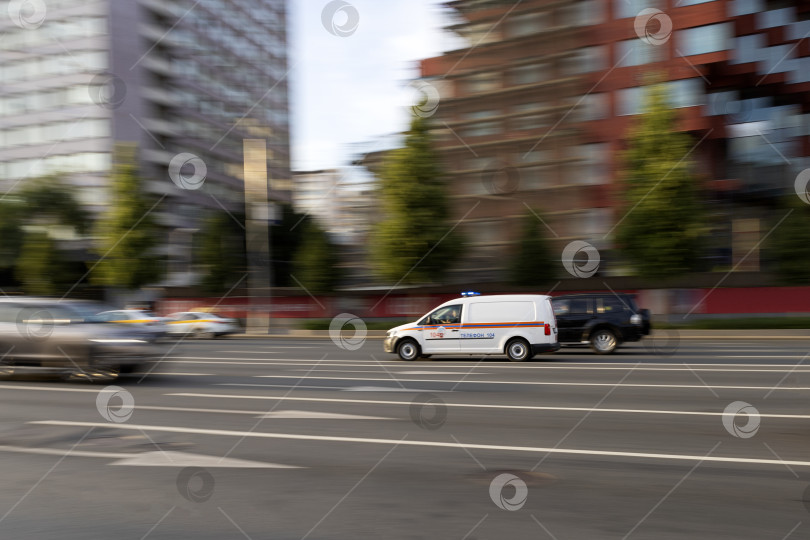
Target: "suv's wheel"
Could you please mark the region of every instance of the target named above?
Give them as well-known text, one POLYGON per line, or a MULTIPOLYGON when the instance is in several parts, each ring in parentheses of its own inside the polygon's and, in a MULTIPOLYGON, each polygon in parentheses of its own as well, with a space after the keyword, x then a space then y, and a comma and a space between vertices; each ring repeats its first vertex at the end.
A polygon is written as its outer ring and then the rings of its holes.
POLYGON ((525 340, 521 338, 516 338, 509 341, 506 347, 506 354, 510 361, 517 362, 521 362, 531 358, 531 349, 529 343, 525 340))
POLYGON ((410 339, 406 339, 399 343, 397 349, 397 353, 401 360, 408 361, 412 361, 416 359, 420 354, 420 349, 418 344, 414 340, 410 339))
POLYGON ((590 339, 591 347, 594 352, 598 354, 609 354, 613 352, 619 344, 616 335, 609 329, 601 328, 596 330, 591 334, 590 339))

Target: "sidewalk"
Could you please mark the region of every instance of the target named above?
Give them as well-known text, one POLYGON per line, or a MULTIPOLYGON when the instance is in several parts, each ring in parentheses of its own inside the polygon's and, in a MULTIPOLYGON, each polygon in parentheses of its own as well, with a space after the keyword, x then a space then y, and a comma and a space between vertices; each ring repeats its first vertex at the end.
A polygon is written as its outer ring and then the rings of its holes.
MULTIPOLYGON (((653 336, 657 335, 664 339, 671 339, 676 337, 682 340, 719 340, 724 339, 735 340, 746 339, 771 340, 810 339, 810 329, 785 329, 779 330, 769 329, 767 330, 653 330, 653 336)), ((233 338, 276 338, 299 339, 331 339, 329 330, 298 330, 272 329, 269 334, 256 335, 250 334, 234 334, 226 337, 233 338)), ((365 339, 384 339, 387 332, 378 330, 368 330, 365 339)), ((344 331, 344 336, 348 338, 356 337, 353 330, 344 331)))

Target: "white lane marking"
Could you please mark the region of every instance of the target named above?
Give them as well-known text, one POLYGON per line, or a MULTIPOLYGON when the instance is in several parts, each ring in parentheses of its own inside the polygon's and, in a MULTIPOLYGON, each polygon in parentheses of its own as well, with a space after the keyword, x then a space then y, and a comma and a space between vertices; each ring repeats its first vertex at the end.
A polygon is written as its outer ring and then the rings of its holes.
POLYGON ((321 347, 315 346, 292 346, 272 345, 266 345, 261 347, 265 348, 269 348, 292 349, 314 349, 319 348, 321 347))
POLYGON ((153 451, 125 457, 109 464, 113 466, 141 466, 164 467, 193 467, 216 468, 270 468, 297 469, 302 467, 234 458, 229 458, 172 451, 153 451))
POLYGON ((807 354, 805 352, 804 354, 798 353, 800 354, 784 355, 772 355, 774 354, 766 355, 711 355, 715 358, 726 358, 743 359, 752 358, 750 359, 759 358, 801 358, 807 354))
MULTIPOLYGON (((435 365, 443 369, 468 369, 472 366, 483 366, 488 369, 538 369, 603 370, 626 370, 639 364, 613 362, 601 364, 591 363, 578 363, 521 365, 488 362, 484 363, 476 362, 472 363, 451 360, 446 362, 425 362, 426 365, 435 365)), ((284 359, 275 359, 265 362, 249 361, 245 362, 231 361, 202 361, 182 359, 172 361, 171 364, 205 364, 239 366, 298 366, 315 364, 346 367, 368 367, 381 364, 387 367, 403 367, 403 363, 399 361, 384 361, 380 362, 359 360, 343 361, 327 361, 284 359)), ((795 368, 798 364, 746 364, 724 363, 681 363, 650 363, 634 370, 659 371, 716 371, 720 372, 731 371, 735 372, 746 371, 754 372, 765 371, 783 372, 793 370, 767 369, 763 370, 746 368, 795 368), (703 366, 724 366, 721 368, 703 368, 703 366)), ((805 364, 806 371, 810 371, 810 367, 805 364)))
POLYGON ((197 466, 209 468, 303 468, 303 467, 229 458, 224 459, 217 457, 170 451, 156 451, 140 453, 121 453, 90 451, 49 448, 36 448, 0 445, 0 452, 67 457, 77 457, 111 459, 117 460, 109 465, 148 466, 171 466, 178 467, 197 466))
MULTIPOLYGON (((457 381, 450 379, 398 379, 394 382, 407 382, 422 383, 427 382, 438 383, 511 385, 550 386, 573 386, 606 387, 653 388, 672 388, 687 389, 700 388, 750 390, 797 391, 808 391, 810 387, 785 387, 763 386, 709 385, 648 384, 634 383, 596 383, 574 382, 526 381, 497 381, 493 380, 457 381)), ((252 378, 296 379, 342 381, 361 381, 392 382, 390 378, 329 377, 307 377, 276 375, 257 375, 252 378)))
MULTIPOLYGON (((681 415, 686 416, 725 416, 725 412, 632 409, 572 407, 536 406, 453 403, 444 403, 446 407, 546 411, 633 414, 681 415)), ((255 396, 208 394, 190 394, 177 393, 164 395, 171 396, 216 398, 235 399, 256 399, 263 400, 323 402, 361 404, 377 404, 411 406, 412 402, 408 401, 363 400, 330 398, 306 398, 255 396)), ((153 410, 171 412, 192 412, 216 414, 261 415, 267 411, 249 410, 215 409, 206 409, 175 407, 149 406, 134 406, 135 409, 153 410)), ((759 417, 805 420, 810 419, 810 415, 779 414, 759 413, 759 417)))
MULTIPOLYGON (((677 371, 692 372, 696 371, 707 372, 725 372, 744 373, 748 372, 755 373, 767 372, 782 373, 786 372, 795 373, 810 373, 810 366, 805 366, 804 370, 790 369, 731 369, 711 368, 707 369, 695 368, 663 368, 639 367, 632 371, 677 371)), ((607 371, 628 371, 632 368, 606 367, 602 366, 590 368, 578 366, 514 366, 515 369, 539 369, 580 370, 607 371)), ((288 370, 294 372, 316 372, 320 371, 352 373, 379 373, 381 370, 357 370, 335 369, 302 369, 288 370)), ((429 371, 404 371, 386 370, 393 373, 406 374, 430 374, 457 375, 463 373, 455 372, 429 371)), ((341 364, 335 367, 371 367, 364 365, 341 364)), ((492 374, 484 372, 475 372, 468 375, 492 374)), ((512 367, 510 366, 494 366, 486 365, 487 368, 512 367)), ((469 370, 469 366, 458 367, 462 371, 469 370)), ((441 368, 455 368, 456 366, 445 366, 441 368)), ((277 364, 281 366, 290 364, 277 364)))
POLYGON ((198 373, 176 372, 152 372, 149 376, 159 375, 164 376, 168 375, 177 376, 214 376, 214 374, 206 373, 198 373))
MULTIPOLYGON (((399 387, 369 386, 352 386, 348 387, 342 387, 340 390, 354 392, 436 392, 436 390, 424 389, 415 389, 399 387)), ((391 379, 379 379, 384 380, 391 381, 391 379)))
POLYGON ((498 445, 469 443, 385 439, 336 436, 312 435, 247 431, 238 431, 167 426, 65 421, 49 421, 31 421, 29 424, 82 427, 101 427, 113 429, 178 433, 246 438, 255 438, 357 443, 362 444, 376 444, 424 447, 451 448, 478 450, 502 451, 616 457, 630 457, 651 459, 740 463, 774 465, 782 467, 786 465, 810 467, 809 461, 711 456, 613 451, 498 445))
MULTIPOLYGON (((335 369, 294 369, 289 372, 327 372, 350 373, 367 373, 380 374, 386 372, 401 375, 458 375, 462 373, 456 372, 432 371, 396 371, 380 369, 376 370, 357 370, 335 369)), ((477 372, 470 375, 490 375, 493 373, 483 372, 477 372)))
POLYGON ((100 389, 76 388, 67 388, 51 386, 49 387, 25 385, 0 385, 0 389, 17 390, 45 391, 62 392, 69 392, 92 393, 98 394, 100 389))
MULTIPOLYGON (((291 385, 273 384, 266 385, 260 384, 238 383, 216 383, 215 386, 225 386, 248 387, 286 388, 293 388, 291 385)), ((338 386, 331 386, 323 385, 325 386, 303 385, 295 385, 293 389, 307 389, 330 390, 342 390, 346 387, 338 386)))
POLYGON ((395 418, 387 417, 358 415, 312 411, 290 410, 283 410, 280 411, 258 413, 260 418, 269 419, 317 419, 340 420, 395 420, 395 418))
POLYGON ((273 352, 275 351, 260 351, 240 350, 242 351, 236 350, 217 350, 216 352, 220 353, 231 354, 268 354, 266 355, 273 354, 282 354, 282 351, 273 352))
POLYGON ((28 454, 54 456, 85 457, 115 459, 119 459, 123 457, 134 457, 139 454, 133 453, 122 453, 102 452, 64 449, 39 448, 23 447, 4 445, 0 445, 0 452, 23 453, 28 454))

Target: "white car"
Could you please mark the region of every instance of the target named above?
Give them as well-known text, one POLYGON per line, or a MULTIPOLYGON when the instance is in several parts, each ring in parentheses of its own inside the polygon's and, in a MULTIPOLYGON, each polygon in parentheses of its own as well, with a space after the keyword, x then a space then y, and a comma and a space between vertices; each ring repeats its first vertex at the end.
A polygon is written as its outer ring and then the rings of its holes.
POLYGON ((204 312, 181 312, 172 314, 167 317, 168 334, 173 335, 189 336, 197 338, 214 338, 239 332, 240 328, 235 319, 221 317, 212 313, 204 312))
POLYGON ((167 319, 162 317, 158 317, 146 310, 134 309, 125 309, 121 310, 112 310, 99 313, 96 317, 99 321, 124 325, 135 328, 145 333, 153 340, 159 339, 166 336, 168 329, 166 324, 167 319))

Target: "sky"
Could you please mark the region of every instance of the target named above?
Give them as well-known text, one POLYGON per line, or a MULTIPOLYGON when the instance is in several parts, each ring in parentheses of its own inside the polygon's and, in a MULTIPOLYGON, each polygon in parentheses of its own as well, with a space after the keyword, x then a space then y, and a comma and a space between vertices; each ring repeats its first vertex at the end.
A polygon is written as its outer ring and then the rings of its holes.
POLYGON ((410 119, 409 107, 418 94, 408 84, 419 75, 419 60, 438 55, 452 47, 452 38, 440 29, 448 22, 436 0, 291 0, 288 4, 292 167, 294 171, 315 170, 347 166, 360 149, 406 129, 410 119))

